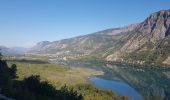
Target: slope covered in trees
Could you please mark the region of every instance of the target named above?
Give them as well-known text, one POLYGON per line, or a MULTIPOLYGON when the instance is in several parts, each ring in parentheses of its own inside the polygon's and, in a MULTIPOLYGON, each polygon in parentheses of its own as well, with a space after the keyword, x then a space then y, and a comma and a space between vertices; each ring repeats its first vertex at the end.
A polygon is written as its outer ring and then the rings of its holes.
MULTIPOLYGON (((1 96, 1 94, 7 97, 12 98, 16 100, 127 100, 127 97, 121 97, 117 96, 111 91, 104 90, 98 89, 92 86, 87 84, 83 84, 72 86, 63 85, 62 87, 58 88, 52 84, 48 83, 48 81, 45 81, 41 79, 39 75, 34 75, 36 74, 29 76, 28 76, 22 80, 19 80, 20 75, 17 74, 17 65, 13 64, 9 68, 7 62, 4 60, 0 59, 0 99, 2 99, 1 96)), ((34 67, 31 68, 35 68, 35 65, 34 67)), ((57 74, 57 72, 55 69, 54 72, 55 70, 57 74)), ((41 68, 44 69, 44 67, 41 68)), ((56 81, 58 80, 53 80, 56 81)))
MULTIPOLYGON (((21 81, 15 80, 16 76, 17 78, 16 74, 17 68, 16 70, 16 65, 12 65, 11 68, 9 68, 5 60, 0 59, 0 94, 2 94, 8 97, 13 98, 17 100, 83 100, 83 99, 82 95, 77 93, 77 92, 73 90, 69 90, 66 85, 65 87, 64 87, 59 90, 57 90, 54 86, 50 84, 46 81, 40 81, 40 76, 36 75, 37 76, 31 76, 21 81)), ((2 56, 1 57, 2 59, 2 56)))

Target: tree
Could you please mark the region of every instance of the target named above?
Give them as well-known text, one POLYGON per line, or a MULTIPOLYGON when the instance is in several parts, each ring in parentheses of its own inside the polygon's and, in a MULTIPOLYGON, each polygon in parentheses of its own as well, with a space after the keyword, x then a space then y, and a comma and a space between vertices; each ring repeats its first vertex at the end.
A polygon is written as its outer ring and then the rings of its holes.
MULTIPOLYGON (((0 52, 0 60, 2 60, 2 54, 0 52)), ((0 50, 1 50, 1 49, 0 48, 0 50)))
POLYGON ((17 66, 14 64, 13 64, 10 69, 10 74, 12 78, 17 78, 17 73, 16 75, 17 70, 17 66))

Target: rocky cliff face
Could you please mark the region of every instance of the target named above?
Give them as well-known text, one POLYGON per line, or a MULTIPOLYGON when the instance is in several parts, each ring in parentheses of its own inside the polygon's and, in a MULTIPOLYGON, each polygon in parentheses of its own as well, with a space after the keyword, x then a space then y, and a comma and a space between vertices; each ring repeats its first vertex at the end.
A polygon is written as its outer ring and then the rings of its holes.
POLYGON ((142 23, 141 24, 137 30, 143 34, 145 36, 153 41, 153 42, 158 41, 165 38, 166 37, 170 35, 170 10, 164 10, 151 14, 151 16, 149 17, 142 23))
POLYGON ((112 54, 106 57, 106 60, 111 61, 115 61, 120 60, 118 61, 127 60, 131 62, 130 60, 134 60, 132 61, 138 60, 138 62, 147 60, 151 63, 159 63, 163 61, 167 57, 170 55, 168 49, 169 51, 170 45, 169 41, 170 29, 170 10, 163 10, 152 14, 143 22, 138 25, 131 33, 127 34, 126 35, 126 41, 121 47, 121 48, 112 54), (153 61, 151 61, 149 60, 153 59, 153 61), (142 57, 143 56, 145 57, 142 57), (153 57, 155 58, 152 58, 153 57))

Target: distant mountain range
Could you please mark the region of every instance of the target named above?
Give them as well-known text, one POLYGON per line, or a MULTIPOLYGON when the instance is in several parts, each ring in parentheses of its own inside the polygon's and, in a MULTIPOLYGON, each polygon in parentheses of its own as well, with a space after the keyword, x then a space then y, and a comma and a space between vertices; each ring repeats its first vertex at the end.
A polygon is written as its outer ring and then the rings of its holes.
POLYGON ((28 51, 27 54, 43 56, 46 56, 58 59, 97 59, 109 61, 115 61, 131 63, 157 65, 166 64, 170 65, 170 10, 162 10, 160 11, 152 14, 141 23, 135 24, 130 25, 125 27, 109 29, 90 34, 67 39, 65 39, 58 41, 51 42, 47 41, 40 42, 28 51))
POLYGON ((79 36, 74 38, 66 39, 58 41, 51 42, 47 41, 45 41, 41 42, 34 46, 30 52, 28 53, 35 54, 44 55, 48 55, 56 57, 64 57, 71 58, 87 56, 95 53, 102 52, 103 52, 109 48, 114 46, 127 32, 129 32, 138 26, 138 24, 134 24, 134 25, 127 26, 122 28, 109 29, 91 34, 90 34, 83 36, 79 36))
POLYGON ((4 55, 25 55, 23 54, 31 49, 29 48, 17 47, 13 47, 9 48, 4 46, 0 46, 0 52, 4 55))
POLYGON ((151 64, 170 64, 170 37, 169 39, 170 31, 170 10, 161 10, 161 11, 151 14, 144 22, 136 24, 133 24, 125 27, 119 28, 109 29, 90 34, 83 36, 51 42, 45 41, 39 43, 33 47, 31 51, 29 51, 29 53, 39 55, 56 57, 57 58, 65 58, 70 59, 83 58, 81 57, 90 59, 94 57, 96 59, 101 59, 109 61, 118 61, 131 63, 135 63, 144 64, 144 63, 151 64))

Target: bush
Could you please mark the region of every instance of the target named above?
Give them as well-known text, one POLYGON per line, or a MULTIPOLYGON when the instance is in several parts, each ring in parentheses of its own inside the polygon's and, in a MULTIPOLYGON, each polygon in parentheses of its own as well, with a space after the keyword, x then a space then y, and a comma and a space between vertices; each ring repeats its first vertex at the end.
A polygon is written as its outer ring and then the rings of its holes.
POLYGON ((0 94, 3 94, 11 98, 13 98, 17 100, 83 100, 83 99, 81 95, 82 94, 78 94, 77 91, 73 91, 73 89, 69 90, 67 86, 64 87, 60 90, 55 89, 55 87, 54 87, 46 81, 41 81, 40 76, 37 75, 26 78, 22 81, 15 80, 13 79, 17 77, 16 76, 17 67, 14 63, 11 67, 11 68, 8 67, 6 61, 1 58, 0 59, 0 94))

